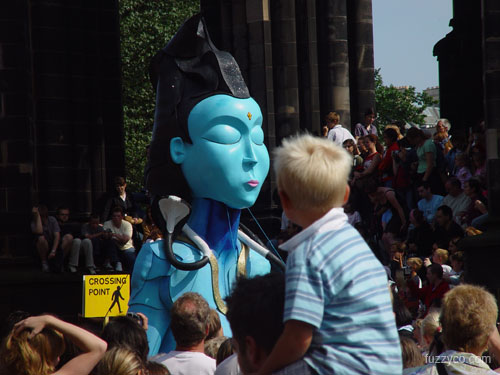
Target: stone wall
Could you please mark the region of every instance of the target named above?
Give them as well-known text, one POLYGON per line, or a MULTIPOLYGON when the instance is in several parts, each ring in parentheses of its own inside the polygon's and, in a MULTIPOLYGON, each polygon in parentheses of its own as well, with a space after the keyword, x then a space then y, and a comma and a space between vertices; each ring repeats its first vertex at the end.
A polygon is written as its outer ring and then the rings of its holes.
POLYGON ((0 9, 0 223, 0 255, 4 258, 29 256, 33 253, 29 228, 30 211, 33 204, 45 203, 52 212, 58 205, 67 205, 78 216, 84 217, 92 211, 94 202, 106 191, 106 183, 114 174, 123 173, 124 167, 121 98, 118 7, 117 1, 95 1, 73 2, 50 0, 21 0, 1 2, 0 9))

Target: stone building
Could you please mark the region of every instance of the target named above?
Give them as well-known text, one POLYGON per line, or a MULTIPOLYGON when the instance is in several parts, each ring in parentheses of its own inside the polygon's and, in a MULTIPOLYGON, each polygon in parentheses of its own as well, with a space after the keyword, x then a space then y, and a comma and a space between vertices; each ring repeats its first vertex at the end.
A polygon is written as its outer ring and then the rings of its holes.
MULTIPOLYGON (((94 208, 94 203, 107 189, 111 176, 124 173, 124 156, 121 99, 118 0, 102 1, 68 2, 57 0, 21 0, 0 3, 0 223, 0 259, 30 256, 29 213, 33 203, 46 203, 52 211, 60 204, 69 205, 73 212, 85 218, 94 208)), ((371 0, 200 0, 201 9, 206 18, 210 34, 218 48, 230 51, 238 62, 252 94, 261 106, 264 114, 265 141, 270 149, 278 145, 283 137, 304 130, 319 134, 324 115, 335 109, 341 116, 341 123, 348 128, 361 119, 365 108, 374 106, 374 82, 372 16, 371 0)), ((484 117, 491 132, 490 163, 497 163, 499 151, 494 151, 500 119, 500 102, 498 30, 499 8, 495 0, 476 2, 454 0, 453 31, 434 47, 439 60, 441 115, 451 120, 455 132, 484 117)), ((263 212, 273 207, 274 177, 271 172, 255 210, 263 212)), ((495 168, 490 167, 490 177, 495 180, 495 168)), ((492 206, 497 207, 499 202, 492 198, 492 206)))
POLYGON ((52 212, 60 205, 68 205, 76 215, 87 216, 92 210, 92 204, 106 189, 106 183, 112 175, 124 172, 120 69, 118 1, 91 1, 73 2, 46 0, 0 1, 0 259, 31 257, 33 252, 29 227, 31 205, 45 203, 52 212))
MULTIPOLYGON (((102 1, 68 2, 56 0, 22 0, 0 4, 0 135, 0 260, 32 256, 29 229, 29 213, 33 204, 46 203, 52 212, 58 205, 68 205, 74 214, 84 217, 93 211, 93 204, 106 190, 113 175, 122 174, 124 170, 123 136, 120 81, 118 5, 116 0, 102 1)), ((238 62, 252 94, 261 105, 265 118, 264 122, 266 143, 271 150, 282 138, 301 130, 319 134, 325 113, 336 110, 341 116, 341 122, 348 128, 361 119, 365 108, 374 106, 372 13, 371 0, 331 0, 319 1, 297 0, 201 0, 201 10, 205 15, 212 38, 219 49, 231 51, 238 62)), ((274 178, 270 175, 255 209, 267 213, 273 205, 274 178)))
POLYGON ((434 52, 439 62, 439 79, 441 116, 449 119, 452 124, 451 134, 466 134, 470 128, 477 127, 482 120, 486 128, 487 157, 489 230, 480 236, 470 237, 462 240, 461 247, 466 250, 466 267, 467 281, 476 284, 486 285, 500 297, 500 280, 497 269, 492 262, 484 261, 495 256, 500 246, 500 171, 500 161, 499 157, 500 141, 500 2, 493 0, 472 1, 460 0, 453 0, 453 17, 450 21, 453 30, 435 45, 434 52))
MULTIPOLYGON (((265 144, 271 149, 278 145, 283 138, 299 131, 306 131, 319 134, 325 114, 333 110, 340 114, 342 124, 349 129, 363 119, 366 108, 375 106, 372 10, 372 0, 323 0, 319 1, 299 0, 201 0, 201 10, 205 15, 211 37, 218 48, 232 53, 239 64, 251 94, 261 106, 264 116, 265 144)), ((272 196, 275 186, 272 173, 263 188, 255 209, 265 210, 273 206, 272 196)))
MULTIPOLYGON (((12 262, 22 264, 33 255, 29 226, 30 211, 33 204, 46 203, 51 211, 63 203, 83 218, 93 211, 95 202, 106 191, 112 176, 124 173, 124 158, 121 93, 118 0, 65 1, 61 0, 17 0, 0 2, 0 293, 3 303, 0 314, 23 305, 24 293, 37 294, 38 299, 30 306, 57 312, 74 309, 75 304, 65 300, 61 309, 55 307, 60 296, 71 293, 52 293, 47 285, 20 275, 16 284, 2 276, 12 262)), ((374 106, 374 84, 372 10, 370 0, 200 0, 201 8, 205 15, 210 33, 217 47, 231 52, 239 64, 252 94, 261 106, 264 114, 265 142, 271 150, 286 136, 302 130, 319 133, 324 115, 333 110, 341 114, 341 123, 348 128, 361 119, 365 108, 374 106)), ((468 125, 484 118, 488 128, 489 209, 493 217, 500 217, 500 166, 498 156, 498 132, 500 124, 500 4, 497 0, 454 0, 453 31, 437 44, 434 51, 439 60, 441 116, 451 119, 454 131, 464 131, 468 125)), ((256 210, 263 214, 273 208, 274 177, 272 171, 264 186, 256 210)), ((480 284, 495 285, 498 281, 493 270, 481 273, 480 284)), ((70 285, 73 300, 79 301, 80 279, 74 279, 70 285)), ((498 239, 485 240, 485 251, 498 250, 498 239)), ((483 270, 481 262, 475 269, 483 270)))

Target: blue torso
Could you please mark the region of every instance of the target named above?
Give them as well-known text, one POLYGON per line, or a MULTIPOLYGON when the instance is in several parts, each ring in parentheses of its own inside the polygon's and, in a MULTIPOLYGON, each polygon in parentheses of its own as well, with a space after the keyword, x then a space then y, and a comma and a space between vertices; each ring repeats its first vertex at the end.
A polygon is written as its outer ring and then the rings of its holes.
MULTIPOLYGON (((149 320, 148 338, 150 347, 150 356, 160 352, 167 352, 175 348, 175 343, 170 330, 170 318, 169 313, 172 303, 185 292, 191 291, 199 293, 206 299, 211 308, 217 309, 212 288, 212 268, 209 263, 197 271, 182 271, 172 267, 166 258, 163 247, 165 241, 157 241, 143 246, 137 258, 132 277, 131 297, 129 304, 129 311, 145 313, 149 320)), ((229 293, 237 274, 237 261, 242 247, 237 237, 237 232, 240 216, 240 210, 231 209, 221 203, 207 199, 194 199, 192 213, 188 221, 188 225, 207 242, 217 259, 219 270, 219 289, 221 297, 225 298, 229 293)), ((270 271, 270 265, 266 259, 251 250, 246 265, 246 272, 248 277, 266 273, 270 271)), ((202 257, 200 250, 186 243, 176 241, 173 247, 176 255, 182 262, 192 262, 198 260, 202 257)), ((218 310, 225 336, 231 336, 231 331, 225 316, 218 310)))

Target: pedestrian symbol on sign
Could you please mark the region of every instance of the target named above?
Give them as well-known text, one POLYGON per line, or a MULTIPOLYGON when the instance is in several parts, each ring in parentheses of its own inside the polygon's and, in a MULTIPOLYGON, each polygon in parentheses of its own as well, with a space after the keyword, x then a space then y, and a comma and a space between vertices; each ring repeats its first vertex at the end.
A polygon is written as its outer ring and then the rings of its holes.
POLYGON ((119 312, 121 314, 122 312, 120 304, 120 299, 124 300, 120 292, 120 285, 119 287, 118 285, 116 290, 112 295, 112 301, 113 301, 106 315, 111 311, 115 304, 119 305, 118 306, 119 312))

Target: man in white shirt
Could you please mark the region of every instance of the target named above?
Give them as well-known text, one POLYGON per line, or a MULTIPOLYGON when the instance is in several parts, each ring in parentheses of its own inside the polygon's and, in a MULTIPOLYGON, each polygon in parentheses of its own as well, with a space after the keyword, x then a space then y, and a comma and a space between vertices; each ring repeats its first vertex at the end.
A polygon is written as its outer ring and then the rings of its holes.
POLYGON ((335 112, 330 112, 326 117, 326 122, 329 129, 330 129, 328 133, 327 138, 342 147, 345 140, 350 139, 355 139, 350 132, 340 124, 339 125, 340 120, 340 116, 335 112))
POLYGON ((168 353, 155 356, 152 360, 164 364, 172 375, 213 375, 216 367, 216 360, 204 354, 204 347, 205 339, 208 335, 210 310, 208 303, 199 293, 188 292, 184 294, 173 303, 171 311, 171 328, 176 344, 176 349, 168 353))
POLYGON ((123 271, 122 266, 122 261, 126 272, 132 272, 136 256, 132 240, 133 229, 131 224, 123 219, 123 209, 118 206, 113 208, 112 213, 111 220, 106 221, 103 226, 104 230, 110 233, 113 244, 117 251, 110 251, 111 262, 115 262, 115 270, 119 272, 123 271), (117 252, 118 257, 115 256, 117 252))

